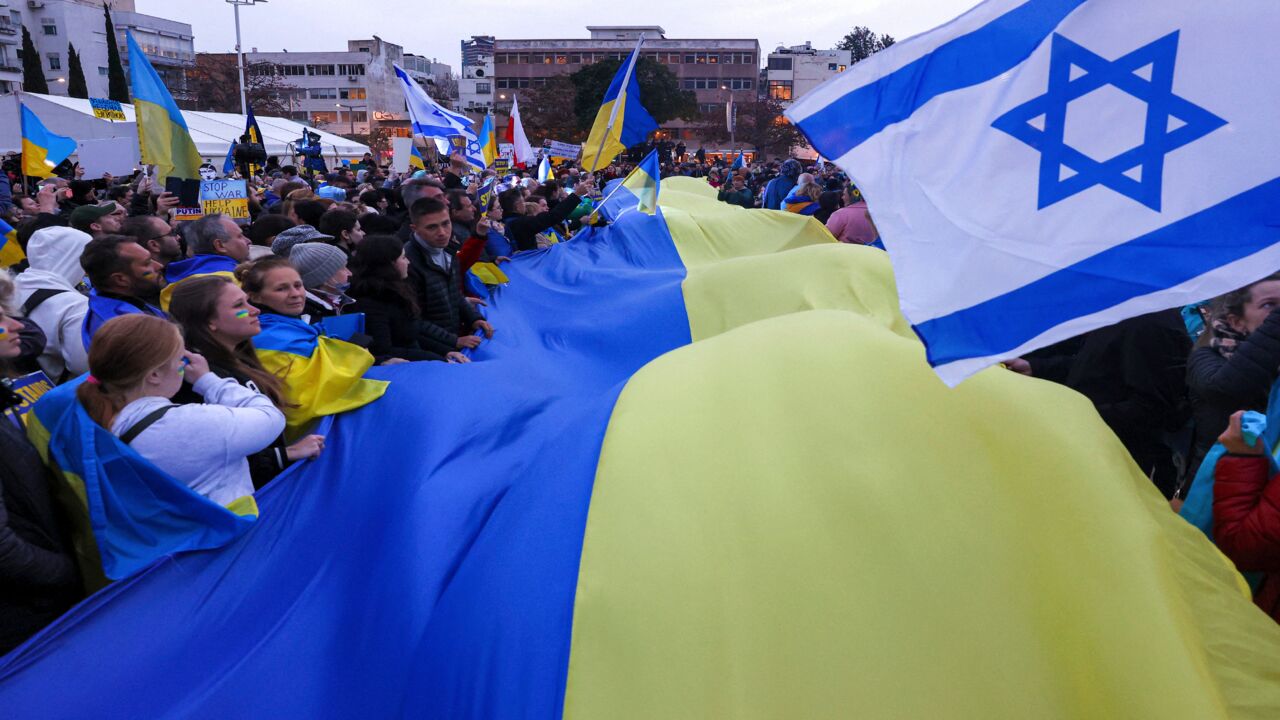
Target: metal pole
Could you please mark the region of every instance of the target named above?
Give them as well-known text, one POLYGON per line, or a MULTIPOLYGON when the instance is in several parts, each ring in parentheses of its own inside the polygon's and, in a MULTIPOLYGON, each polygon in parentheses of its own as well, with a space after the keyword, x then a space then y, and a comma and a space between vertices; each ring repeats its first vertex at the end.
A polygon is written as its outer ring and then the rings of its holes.
POLYGON ((234 10, 236 37, 236 46, 237 62, 239 78, 239 86, 241 106, 241 115, 247 115, 247 105, 245 85, 244 62, 241 43, 241 36, 239 12, 240 3, 232 3, 234 10))
MULTIPOLYGON (((597 153, 593 160, 593 165, 590 171, 592 173, 596 172, 605 143, 605 141, 615 124, 617 116, 621 108, 617 102, 619 98, 615 98, 606 131, 601 137, 597 153)), ((620 95, 625 92, 639 57, 639 50, 645 38, 645 33, 641 33, 635 49, 629 59, 627 70, 622 83, 620 95)))

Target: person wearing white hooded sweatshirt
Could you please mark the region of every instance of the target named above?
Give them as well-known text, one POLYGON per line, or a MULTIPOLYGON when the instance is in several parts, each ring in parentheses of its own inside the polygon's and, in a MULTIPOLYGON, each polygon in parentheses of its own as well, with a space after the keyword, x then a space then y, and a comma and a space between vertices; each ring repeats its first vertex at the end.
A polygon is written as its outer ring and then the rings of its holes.
POLYGON ((26 250, 29 268, 16 277, 16 299, 25 317, 39 326, 47 338, 47 345, 37 361, 47 376, 56 383, 67 377, 78 376, 89 369, 81 331, 88 308, 88 298, 76 289, 86 275, 79 261, 84 248, 92 239, 90 235, 70 227, 54 226, 37 230, 30 239, 26 250))

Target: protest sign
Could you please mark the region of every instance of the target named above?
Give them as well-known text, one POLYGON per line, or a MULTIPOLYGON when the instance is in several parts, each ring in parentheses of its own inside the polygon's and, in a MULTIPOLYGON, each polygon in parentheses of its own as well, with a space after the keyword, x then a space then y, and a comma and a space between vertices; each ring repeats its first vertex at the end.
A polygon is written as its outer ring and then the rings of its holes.
POLYGON ((123 111, 123 107, 120 102, 108 99, 98 98, 89 98, 92 110, 95 118, 113 121, 125 121, 126 117, 123 111))
POLYGON ((577 158, 581 150, 581 145, 565 143, 552 140, 548 140, 544 142, 544 147, 549 157, 556 158, 567 158, 572 159, 577 158))
POLYGON ((21 398, 21 402, 9 410, 8 413, 25 421, 25 416, 41 396, 53 389, 54 384, 43 371, 36 371, 29 374, 21 376, 12 380, 11 389, 21 398))
POLYGON ((248 199, 246 181, 242 180, 223 180, 202 181, 200 185, 200 205, 202 215, 223 214, 237 220, 249 220, 248 199))

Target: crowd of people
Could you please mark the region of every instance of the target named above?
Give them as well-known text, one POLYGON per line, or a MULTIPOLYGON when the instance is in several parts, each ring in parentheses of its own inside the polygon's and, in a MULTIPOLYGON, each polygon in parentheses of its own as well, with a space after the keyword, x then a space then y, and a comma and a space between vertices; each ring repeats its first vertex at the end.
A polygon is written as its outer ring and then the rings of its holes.
MULTIPOLYGON (((292 463, 322 455, 326 441, 308 422, 334 410, 319 401, 314 376, 294 377, 275 351, 282 338, 322 343, 357 368, 413 362, 468 363, 469 352, 499 331, 485 318, 485 301, 467 274, 477 263, 502 264, 516 253, 539 250, 570 238, 590 219, 604 182, 630 172, 632 162, 615 163, 594 176, 566 162, 544 183, 529 171, 500 176, 492 170, 473 174, 458 156, 426 171, 393 173, 371 158, 318 176, 274 163, 248 178, 250 220, 214 214, 186 223, 173 219, 178 200, 142 172, 126 178, 54 178, 25 186, 15 178, 0 179, 0 216, 15 228, 27 261, 0 274, 0 366, 10 378, 40 370, 53 384, 78 383, 74 392, 87 417, 172 478, 223 507, 253 495, 292 463)), ((1065 384, 1088 397, 1152 482, 1176 504, 1219 436, 1233 457, 1222 464, 1220 546, 1245 570, 1271 571, 1280 559, 1280 483, 1270 482, 1268 463, 1241 436, 1239 410, 1264 410, 1280 366, 1280 276, 1272 276, 1201 306, 1135 318, 1005 363, 1013 371, 1065 384)), ((84 596, 86 591, 54 491, 55 474, 24 434, 18 397, 9 392, 0 401, 12 408, 0 427, 0 654, 14 647, 84 596)), ((833 165, 715 159, 675 147, 663 165, 663 176, 703 177, 729 205, 810 215, 842 243, 880 246, 878 233, 858 189, 833 165)), ((1258 598, 1280 620, 1280 585, 1265 584, 1258 598)))

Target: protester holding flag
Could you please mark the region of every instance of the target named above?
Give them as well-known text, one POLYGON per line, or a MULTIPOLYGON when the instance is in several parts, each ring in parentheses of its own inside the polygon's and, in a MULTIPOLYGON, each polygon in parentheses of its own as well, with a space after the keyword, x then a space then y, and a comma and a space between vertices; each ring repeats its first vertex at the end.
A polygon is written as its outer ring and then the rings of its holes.
POLYGON ((254 489, 246 457, 269 446, 284 430, 284 415, 266 394, 212 373, 205 358, 186 349, 179 328, 165 319, 139 314, 110 319, 100 330, 89 353, 90 376, 75 390, 78 399, 91 418, 159 469, 219 505, 227 506, 252 496, 254 489), (169 401, 186 382, 205 402, 178 406, 169 401))
MULTIPOLYGON (((171 302, 171 314, 182 329, 187 347, 205 357, 211 372, 219 377, 232 379, 244 387, 261 392, 282 412, 290 406, 281 379, 267 370, 256 355, 252 340, 261 332, 258 309, 250 304, 246 294, 230 279, 215 275, 190 279, 174 292, 171 302)), ((292 444, 286 444, 282 431, 270 445, 248 456, 249 471, 256 490, 262 487, 294 461, 317 457, 324 449, 324 435, 308 435, 292 444)), ((180 402, 201 402, 201 398, 187 387, 174 398, 180 402)))
MULTIPOLYGON (((7 653, 67 610, 83 595, 75 562, 51 494, 52 480, 36 449, 26 437, 20 422, 5 412, 21 401, 20 397, 0 386, 0 584, 5 589, 0 594, 0 655, 7 653)), ((0 372, 21 353, 19 334, 24 325, 13 316, 14 286, 6 273, 0 272, 0 372)))
POLYGON ((405 248, 409 263, 409 280, 415 291, 425 330, 432 340, 426 348, 439 354, 479 346, 481 338, 471 333, 477 330, 492 338, 493 328, 463 296, 461 266, 447 249, 452 237, 452 225, 446 204, 437 200, 422 198, 411 207, 413 239, 405 248))
POLYGON ((720 190, 717 196, 720 201, 750 209, 755 207, 754 195, 746 186, 746 179, 741 175, 734 172, 730 183, 720 190))
POLYGON ((525 214, 530 212, 523 194, 518 190, 509 190, 499 194, 499 201, 502 206, 506 236, 516 251, 532 250, 537 248, 537 235, 557 225, 566 221, 593 189, 591 180, 585 180, 574 187, 573 192, 547 212, 525 214))

